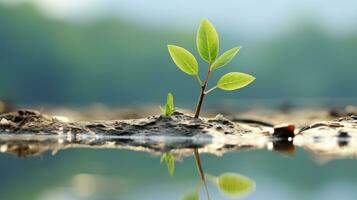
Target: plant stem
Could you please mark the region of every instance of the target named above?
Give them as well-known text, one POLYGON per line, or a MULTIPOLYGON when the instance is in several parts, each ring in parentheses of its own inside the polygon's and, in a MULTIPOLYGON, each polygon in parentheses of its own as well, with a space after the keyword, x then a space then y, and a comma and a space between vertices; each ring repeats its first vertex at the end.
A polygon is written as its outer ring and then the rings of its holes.
POLYGON ((194 153, 197 166, 200 176, 202 182, 203 182, 205 189, 207 197, 208 200, 210 200, 211 199, 209 193, 208 188, 205 177, 201 162, 200 157, 198 150, 199 149, 194 149, 194 153))
POLYGON ((205 92, 206 95, 218 87, 217 85, 213 87, 205 92))
MULTIPOLYGON (((197 76, 200 83, 201 89, 200 95, 198 101, 195 113, 195 118, 199 118, 199 116, 203 101, 205 94, 205 90, 207 86, 208 80, 209 77, 211 72, 210 67, 211 69, 211 62, 208 67, 208 70, 205 79, 204 83, 202 85, 202 80, 201 82, 198 76, 197 76)), ((194 153, 197 166, 201 179, 204 185, 207 197, 208 200, 210 200, 211 199, 209 193, 202 166, 199 154, 198 149, 194 149, 194 153)))
POLYGON ((205 90, 207 86, 208 80, 209 77, 211 72, 210 68, 211 64, 209 64, 209 65, 206 77, 204 82, 201 86, 201 90, 197 105, 194 118, 199 118, 199 116, 202 105, 205 94, 205 90))

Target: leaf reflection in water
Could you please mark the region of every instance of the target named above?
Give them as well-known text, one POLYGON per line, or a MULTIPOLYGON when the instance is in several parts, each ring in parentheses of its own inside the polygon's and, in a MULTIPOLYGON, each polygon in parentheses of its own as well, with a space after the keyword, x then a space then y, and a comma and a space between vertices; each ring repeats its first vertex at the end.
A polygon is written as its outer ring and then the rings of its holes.
POLYGON ((199 200, 199 194, 198 190, 195 190, 191 191, 185 194, 181 199, 182 200, 199 200))
POLYGON ((209 176, 210 180, 214 183, 223 194, 229 197, 234 197, 232 198, 240 197, 244 196, 255 190, 256 185, 254 181, 247 177, 243 175, 236 173, 224 173, 217 177, 211 176, 209 176))
POLYGON ((175 156, 171 153, 163 153, 160 159, 161 164, 163 162, 165 162, 166 163, 168 171, 171 177, 172 176, 173 176, 175 169, 175 156))
MULTIPOLYGON (((204 173, 203 167, 198 149, 194 149, 194 155, 196 163, 200 178, 200 182, 197 187, 183 195, 180 200, 199 200, 199 190, 203 184, 205 192, 208 200, 212 200, 209 192, 209 188, 207 184, 207 180, 211 181, 216 188, 224 195, 230 198, 242 197, 247 195, 254 191, 255 191, 256 185, 255 181, 243 175, 237 173, 227 172, 222 174, 218 176, 214 176, 209 174, 204 173)), ((168 153, 163 153, 161 157, 160 162, 165 162, 167 166, 169 174, 172 176, 174 172, 175 168, 175 157, 173 153, 167 152, 168 153)))

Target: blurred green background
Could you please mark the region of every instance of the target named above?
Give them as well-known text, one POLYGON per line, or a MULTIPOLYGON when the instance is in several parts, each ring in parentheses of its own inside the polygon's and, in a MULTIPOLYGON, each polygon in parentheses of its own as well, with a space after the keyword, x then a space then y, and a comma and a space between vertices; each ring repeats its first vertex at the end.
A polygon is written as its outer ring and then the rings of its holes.
MULTIPOLYGON (((164 1, 98 1, 92 0, 88 1, 10 0, 0 0, 0 98, 27 105, 41 104, 68 105, 80 105, 98 102, 110 105, 145 104, 154 104, 163 102, 167 91, 173 91, 177 103, 184 105, 197 100, 198 90, 196 80, 180 72, 170 59, 166 44, 177 44, 188 49, 198 57, 195 45, 195 36, 198 25, 204 16, 211 20, 220 34, 221 52, 238 45, 244 46, 232 63, 218 71, 210 80, 212 85, 223 73, 230 71, 241 71, 255 75, 257 79, 252 85, 237 92, 218 92, 208 97, 210 103, 223 99, 280 99, 291 101, 302 99, 348 99, 357 97, 356 82, 357 64, 357 3, 353 1, 329 2, 315 1, 289 2, 282 1, 266 2, 255 1, 249 2, 227 1, 223 2, 189 1, 174 1, 169 3, 164 1)), ((206 65, 199 59, 201 71, 205 71, 206 65)))
MULTIPOLYGON (((283 102, 322 102, 328 100, 355 103, 357 96, 356 84, 357 66, 357 0, 330 1, 316 0, 289 1, 285 0, 263 1, 258 0, 242 1, 231 0, 219 1, 196 0, 192 1, 170 0, 0 0, 0 100, 6 100, 25 105, 53 105, 74 106, 101 103, 109 105, 152 104, 163 103, 168 91, 173 91, 178 106, 194 106, 199 90, 195 79, 180 72, 172 62, 167 51, 166 44, 177 44, 190 50, 198 59, 203 73, 206 67, 198 55, 195 45, 196 30, 203 17, 207 17, 216 27, 220 35, 221 52, 238 45, 244 46, 231 64, 217 71, 210 81, 211 85, 223 74, 229 71, 240 71, 252 74, 258 78, 248 87, 236 92, 216 92, 208 96, 205 105, 226 102, 229 98, 234 105, 269 100, 283 102)), ((175 177, 169 177, 165 165, 160 165, 159 158, 145 153, 120 150, 71 149, 62 151, 53 156, 49 152, 37 157, 22 159, 6 154, 0 154, 0 199, 11 199, 67 200, 84 199, 112 199, 175 199, 196 185, 198 178, 193 156, 177 163, 175 177), (79 196, 77 185, 72 183, 79 173, 97 175, 110 183, 119 183, 102 196, 92 190, 94 197, 79 196)), ((242 173, 256 181, 258 189, 248 198, 253 199, 356 199, 357 160, 337 160, 326 163, 299 149, 293 158, 268 151, 233 152, 222 157, 203 155, 202 160, 206 171, 216 175, 226 172, 242 173)), ((211 191, 216 199, 222 199, 217 191, 211 191)))

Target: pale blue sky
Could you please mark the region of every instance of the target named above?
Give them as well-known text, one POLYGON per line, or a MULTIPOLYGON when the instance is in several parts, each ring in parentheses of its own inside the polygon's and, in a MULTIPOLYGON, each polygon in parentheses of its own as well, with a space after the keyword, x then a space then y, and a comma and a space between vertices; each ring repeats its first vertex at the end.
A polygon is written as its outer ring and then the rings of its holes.
POLYGON ((344 34, 357 30, 357 0, 351 0, 328 1, 324 0, 272 0, 268 1, 254 0, 238 1, 240 0, 222 0, 218 1, 208 0, 0 0, 0 2, 10 5, 16 4, 16 2, 32 2, 38 6, 43 13, 50 17, 67 20, 76 21, 88 21, 105 16, 113 16, 143 25, 162 27, 162 26, 189 27, 196 27, 200 20, 204 17, 209 18, 216 26, 220 26, 220 30, 229 28, 229 32, 233 34, 238 32, 247 36, 251 35, 264 37, 286 30, 303 20, 309 20, 313 23, 317 24, 332 34, 344 34))

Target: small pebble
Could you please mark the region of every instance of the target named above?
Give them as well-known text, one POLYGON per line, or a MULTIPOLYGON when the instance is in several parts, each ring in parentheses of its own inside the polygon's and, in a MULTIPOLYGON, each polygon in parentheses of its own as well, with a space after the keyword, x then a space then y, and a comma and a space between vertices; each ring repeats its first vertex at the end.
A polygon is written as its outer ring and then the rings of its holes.
POLYGON ((273 136, 281 138, 286 138, 287 140, 290 136, 292 139, 295 135, 294 133, 295 127, 295 125, 291 124, 281 124, 283 125, 275 126, 274 129, 273 136))
POLYGON ((0 122, 0 125, 9 125, 10 123, 7 119, 3 118, 2 118, 0 122))

